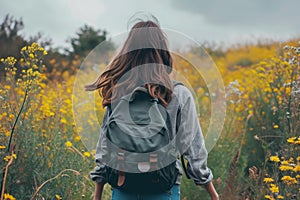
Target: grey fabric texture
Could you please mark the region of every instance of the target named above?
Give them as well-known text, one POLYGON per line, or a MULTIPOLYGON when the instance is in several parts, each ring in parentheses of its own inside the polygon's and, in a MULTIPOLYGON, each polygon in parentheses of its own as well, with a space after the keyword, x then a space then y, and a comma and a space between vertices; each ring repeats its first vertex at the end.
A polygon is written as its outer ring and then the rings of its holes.
MULTIPOLYGON (((178 85, 174 88, 172 100, 167 107, 167 111, 169 114, 173 133, 176 133, 176 138, 179 152, 187 161, 187 175, 193 180, 196 185, 205 185, 211 181, 213 177, 212 171, 207 166, 207 158, 208 154, 206 150, 201 128, 199 123, 198 116, 193 96, 189 89, 182 85, 178 85), (180 117, 178 117, 178 108, 180 111, 180 117)), ((106 138, 102 133, 103 127, 108 118, 108 112, 106 108, 102 123, 101 131, 97 145, 95 158, 96 166, 92 172, 89 173, 92 180, 103 184, 107 182, 105 178, 106 171, 103 159, 107 151, 106 138)), ((177 178, 176 184, 180 184, 182 177, 182 171, 180 161, 178 158, 175 165, 179 170, 179 174, 177 178)))

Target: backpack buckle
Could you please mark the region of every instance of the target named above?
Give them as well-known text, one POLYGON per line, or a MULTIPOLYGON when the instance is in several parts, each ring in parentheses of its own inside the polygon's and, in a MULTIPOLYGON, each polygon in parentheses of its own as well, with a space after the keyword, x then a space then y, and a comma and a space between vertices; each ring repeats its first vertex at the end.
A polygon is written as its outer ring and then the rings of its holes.
POLYGON ((125 155, 124 151, 121 150, 117 152, 118 166, 119 166, 118 169, 118 180, 117 184, 119 187, 123 185, 125 181, 125 174, 123 170, 124 170, 124 153, 125 155))
POLYGON ((118 157, 117 155, 118 161, 124 161, 124 152, 120 151, 117 153, 118 157))
POLYGON ((139 161, 138 166, 139 171, 145 173, 143 172, 148 172, 150 170, 150 166, 149 162, 140 162, 139 161))
POLYGON ((158 161, 157 154, 150 154, 150 159, 149 157, 150 165, 150 169, 153 170, 157 170, 158 168, 158 164, 157 166, 158 161))
POLYGON ((122 151, 118 151, 117 153, 118 165, 118 170, 122 171, 123 169, 124 171, 124 154, 126 154, 122 151))

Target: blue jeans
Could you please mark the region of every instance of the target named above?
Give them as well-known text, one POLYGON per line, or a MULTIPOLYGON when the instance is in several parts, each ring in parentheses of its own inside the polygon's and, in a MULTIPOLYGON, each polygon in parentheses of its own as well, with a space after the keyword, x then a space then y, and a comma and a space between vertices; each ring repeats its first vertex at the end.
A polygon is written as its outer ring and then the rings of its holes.
POLYGON ((180 185, 176 184, 171 188, 171 190, 170 191, 158 194, 145 194, 133 193, 129 193, 123 192, 118 189, 113 188, 112 193, 112 200, 180 200, 180 185))

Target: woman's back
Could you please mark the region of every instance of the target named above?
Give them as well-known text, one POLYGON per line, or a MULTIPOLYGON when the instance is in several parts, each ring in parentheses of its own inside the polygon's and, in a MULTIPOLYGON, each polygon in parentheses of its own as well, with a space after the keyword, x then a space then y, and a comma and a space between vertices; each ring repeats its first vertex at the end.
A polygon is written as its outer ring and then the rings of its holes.
MULTIPOLYGON (((103 185, 108 182, 112 185, 113 191, 112 199, 170 199, 179 200, 179 186, 183 175, 177 155, 182 155, 188 161, 187 174, 197 185, 205 185, 213 200, 219 198, 211 182, 213 177, 211 171, 207 166, 207 153, 192 94, 184 85, 180 84, 173 85, 170 75, 173 69, 173 62, 171 54, 168 49, 167 38, 158 24, 152 21, 142 21, 135 24, 130 31, 128 37, 120 51, 94 83, 86 86, 87 91, 98 90, 103 99, 102 106, 107 107, 102 124, 101 132, 97 146, 95 170, 91 174, 91 179, 97 182, 94 199, 101 199, 103 185), (139 138, 139 142, 134 142, 135 138, 128 135, 137 124, 132 124, 131 115, 127 108, 132 104, 131 99, 119 106, 123 97, 135 91, 138 86, 144 88, 155 106, 165 109, 167 118, 164 128, 169 129, 166 133, 163 128, 156 129, 146 124, 138 124, 143 127, 141 133, 145 135, 139 138), (165 133, 169 134, 170 138, 169 144, 162 147, 164 153, 159 154, 155 151, 135 152, 135 146, 141 146, 146 145, 146 140, 157 144, 165 133), (154 180, 152 188, 158 183, 162 184, 156 192, 138 191, 145 179, 137 179, 149 174, 150 180, 154 180), (136 162, 138 171, 132 172, 126 163, 129 158, 128 154, 132 157, 144 157, 146 162, 136 162), (166 186, 171 182, 161 182, 158 176, 152 177, 155 173, 168 178, 173 178, 170 186, 166 186), (147 138, 148 130, 152 130, 153 138, 147 138), (127 191, 125 184, 132 184, 131 190, 127 191), (125 112, 129 112, 128 117, 124 117, 125 112), (128 136, 120 137, 121 133, 128 136), (158 130, 153 136, 153 130, 158 130), (172 173, 175 169, 179 173, 172 173), (110 157, 113 153, 116 157, 110 157), (118 109, 122 111, 118 114, 118 109)), ((159 114, 154 114, 154 110, 151 106, 145 110, 149 113, 151 123, 155 121, 160 123, 159 114)), ((135 137, 139 137, 139 129, 135 129, 135 137)))

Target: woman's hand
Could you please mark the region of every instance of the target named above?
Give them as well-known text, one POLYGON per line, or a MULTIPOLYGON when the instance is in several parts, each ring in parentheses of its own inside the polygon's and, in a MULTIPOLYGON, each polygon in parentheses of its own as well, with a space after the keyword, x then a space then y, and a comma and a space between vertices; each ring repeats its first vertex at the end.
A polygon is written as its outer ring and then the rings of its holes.
POLYGON ((205 184, 205 188, 209 194, 211 198, 211 200, 219 200, 219 196, 215 189, 213 184, 212 181, 210 182, 206 185, 205 184))
POLYGON ((214 196, 211 196, 211 200, 219 200, 219 198, 218 194, 214 196))
POLYGON ((104 185, 100 183, 96 183, 95 186, 95 191, 93 200, 101 200, 102 198, 103 187, 104 185))

